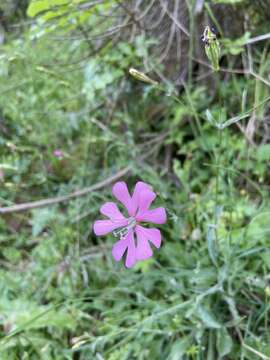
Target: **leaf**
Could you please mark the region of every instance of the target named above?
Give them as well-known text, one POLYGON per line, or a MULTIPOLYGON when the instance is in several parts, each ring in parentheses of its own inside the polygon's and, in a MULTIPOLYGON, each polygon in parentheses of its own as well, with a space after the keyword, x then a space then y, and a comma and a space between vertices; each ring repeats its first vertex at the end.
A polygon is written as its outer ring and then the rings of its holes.
POLYGON ((35 236, 39 235, 52 220, 55 219, 55 211, 52 209, 46 208, 44 209, 40 209, 33 211, 32 228, 32 235, 35 236))
POLYGON ((246 44, 250 37, 250 33, 248 32, 247 31, 244 35, 236 39, 223 39, 222 42, 223 45, 227 51, 229 53, 232 55, 237 55, 241 53, 244 49, 245 44, 246 44))
POLYGON ((216 360, 215 351, 215 333, 212 331, 209 332, 208 343, 207 360, 216 360))
POLYGON ((217 125, 215 120, 212 114, 208 108, 206 111, 206 118, 209 123, 215 126, 217 125))
POLYGON ((256 159, 260 161, 269 161, 270 159, 270 144, 265 144, 258 146, 257 151, 255 155, 256 155, 256 159))
POLYGON ((219 126, 220 129, 223 129, 237 122, 250 116, 251 113, 255 110, 259 108, 267 102, 269 101, 270 97, 267 97, 259 103, 257 105, 238 116, 233 117, 228 120, 220 125, 219 126))
POLYGON ((208 225, 207 234, 207 238, 208 252, 211 259, 214 265, 217 266, 217 256, 218 254, 216 240, 216 227, 210 224, 208 225))
POLYGON ((8 259, 9 262, 14 263, 18 263, 21 258, 21 253, 18 249, 10 247, 6 248, 4 248, 2 252, 5 258, 8 259))
POLYGON ((68 5, 68 1, 66 0, 33 0, 35 1, 31 1, 27 11, 27 15, 31 17, 34 17, 44 12, 49 10, 53 10, 53 9, 63 5, 68 5))
POLYGON ((229 354, 232 350, 233 343, 231 338, 226 329, 227 328, 221 328, 217 333, 217 345, 216 343, 218 353, 219 355, 219 359, 221 359, 225 356, 229 354))
POLYGON ((74 314, 72 315, 65 309, 57 308, 53 306, 43 305, 38 305, 34 302, 21 299, 18 300, 2 302, 0 307, 1 313, 14 327, 17 330, 21 329, 26 330, 44 328, 49 326, 53 326, 59 328, 65 329, 66 328, 72 329, 75 325, 74 314))
POLYGON ((175 341, 171 349, 170 355, 169 356, 169 360, 182 360, 183 356, 184 355, 185 355, 190 345, 190 339, 189 337, 185 337, 177 341, 175 341))
POLYGON ((244 113, 244 114, 237 116, 233 117, 225 122, 219 127, 222 129, 223 129, 231 125, 240 121, 241 120, 246 118, 250 116, 250 113, 244 113))
POLYGON ((44 11, 48 10, 48 2, 46 1, 41 0, 39 1, 32 1, 29 6, 27 11, 27 15, 31 17, 34 17, 40 13, 44 11))
POLYGON ((219 329, 221 328, 221 324, 217 321, 214 315, 207 309, 204 306, 200 305, 197 309, 197 314, 202 321, 206 328, 215 329, 219 329))

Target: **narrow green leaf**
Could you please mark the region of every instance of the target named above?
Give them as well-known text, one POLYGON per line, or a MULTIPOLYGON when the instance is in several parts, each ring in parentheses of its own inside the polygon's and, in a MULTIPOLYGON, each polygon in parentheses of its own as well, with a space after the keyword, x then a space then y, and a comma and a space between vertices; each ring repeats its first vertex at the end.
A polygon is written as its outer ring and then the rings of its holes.
POLYGON ((215 333, 212 331, 209 332, 208 343, 207 360, 216 360, 215 351, 215 333))
POLYGON ((27 15, 31 17, 34 17, 38 15, 43 12, 50 10, 57 9, 58 6, 67 5, 68 5, 68 1, 66 0, 33 0, 35 1, 31 1, 27 11, 27 15))
POLYGON ((175 341, 171 349, 169 357, 169 360, 182 360, 183 356, 184 355, 185 355, 190 345, 190 339, 189 337, 185 337, 176 341, 175 341))
POLYGON ((42 0, 38 0, 36 1, 32 1, 29 6, 27 11, 27 15, 31 17, 34 17, 40 13, 44 11, 48 10, 49 6, 48 1, 42 0))
POLYGON ((214 265, 216 266, 218 265, 217 260, 218 253, 217 249, 216 230, 214 225, 209 224, 208 226, 207 233, 207 238, 208 252, 211 259, 214 265))
POLYGON ((202 321, 206 328, 215 329, 219 329, 221 328, 221 324, 217 321, 214 315, 207 309, 204 306, 200 305, 197 309, 197 314, 202 321))
POLYGON ((255 155, 258 160, 261 161, 269 161, 270 159, 270 144, 265 144, 261 145, 257 148, 256 155, 255 155))
POLYGON ((223 359, 222 358, 230 353, 232 349, 233 344, 232 340, 230 336, 225 328, 221 328, 217 333, 217 344, 216 344, 219 356, 219 359, 223 359))
POLYGON ((206 118, 209 123, 215 126, 216 126, 216 122, 212 114, 208 108, 206 111, 206 118))

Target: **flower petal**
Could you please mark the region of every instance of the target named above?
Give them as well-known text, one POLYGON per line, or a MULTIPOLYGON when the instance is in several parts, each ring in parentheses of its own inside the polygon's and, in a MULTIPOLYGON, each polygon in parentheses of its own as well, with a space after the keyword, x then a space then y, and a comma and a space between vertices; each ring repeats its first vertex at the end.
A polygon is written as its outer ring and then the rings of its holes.
POLYGON ((132 197, 132 201, 133 203, 136 207, 135 211, 136 211, 138 206, 139 198, 141 192, 149 190, 151 191, 152 189, 152 187, 148 184, 141 181, 140 181, 136 183, 132 197))
POLYGON ((138 201, 138 215, 148 210, 151 204, 154 200, 156 198, 156 194, 152 191, 148 190, 144 190, 139 194, 138 201))
POLYGON ((135 229, 137 237, 136 257, 137 260, 144 260, 150 258, 153 254, 153 252, 149 244, 148 239, 145 235, 145 233, 141 230, 139 226, 136 226, 136 229, 135 229))
POLYGON ((124 238, 116 242, 113 246, 112 250, 112 254, 114 258, 116 261, 120 261, 124 254, 128 246, 128 240, 127 242, 126 238, 124 238))
POLYGON ((111 202, 107 202, 101 207, 100 211, 102 214, 108 217, 112 220, 121 220, 125 219, 125 218, 119 210, 117 205, 115 203, 111 202))
POLYGON ((114 221, 110 220, 99 220, 95 221, 93 227, 94 233, 98 236, 104 235, 107 234, 120 227, 123 227, 127 225, 127 220, 125 219, 121 220, 114 221))
POLYGON ((159 229, 153 228, 146 228, 140 225, 137 225, 135 229, 135 231, 138 237, 138 234, 143 234, 140 236, 143 236, 152 243, 157 248, 159 248, 161 244, 161 233, 159 229))
POLYGON ((116 198, 118 200, 125 206, 128 211, 129 215, 132 216, 132 209, 133 209, 131 196, 130 195, 127 186, 125 182, 117 182, 113 187, 112 192, 113 194, 116 198))
POLYGON ((162 207, 157 208, 152 210, 147 210, 143 212, 138 213, 136 217, 137 222, 138 221, 149 222, 157 224, 164 224, 166 221, 166 212, 164 208, 162 207))
POLYGON ((136 263, 136 251, 134 237, 134 232, 133 230, 129 232, 127 236, 129 239, 129 244, 128 246, 126 259, 125 264, 127 268, 129 268, 133 267, 136 263))
POLYGON ((136 251, 135 247, 134 234, 133 230, 130 230, 124 238, 118 241, 113 245, 112 254, 114 258, 116 261, 120 261, 124 254, 127 249, 127 254, 125 264, 127 268, 130 268, 135 265, 136 261, 136 251))

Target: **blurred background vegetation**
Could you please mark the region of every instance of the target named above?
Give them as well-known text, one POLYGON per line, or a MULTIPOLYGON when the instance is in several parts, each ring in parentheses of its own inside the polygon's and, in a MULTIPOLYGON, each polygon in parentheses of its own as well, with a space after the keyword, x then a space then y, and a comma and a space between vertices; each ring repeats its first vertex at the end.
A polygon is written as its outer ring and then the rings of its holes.
POLYGON ((269 40, 270 0, 90 0, 2 0, 0 6, 0 214, 0 340, 0 360, 26 359, 123 360, 166 359, 171 360, 270 359, 269 311, 270 303, 270 237, 269 168, 270 154, 269 67, 270 63, 269 40), (168 210, 168 223, 162 227, 163 245, 151 260, 140 263, 131 271, 111 258, 112 235, 98 240, 92 233, 92 222, 99 217, 99 206, 111 197, 111 177, 125 179, 131 188, 138 179, 151 184, 159 196, 158 202, 168 210), (221 72, 214 73, 205 55, 201 36, 206 25, 215 26, 221 45, 221 72), (130 67, 138 69, 162 84, 164 91, 131 78, 128 73, 130 67), (52 205, 43 207, 27 205, 24 212, 9 206, 41 200, 52 199, 52 205), (58 201, 60 197, 85 189, 84 196, 75 196, 67 201, 58 201), (218 223, 218 245, 214 244, 212 226, 215 218, 218 223), (213 120, 231 125, 220 132, 213 124, 213 120), (216 186, 217 168, 220 175, 218 190, 216 186))

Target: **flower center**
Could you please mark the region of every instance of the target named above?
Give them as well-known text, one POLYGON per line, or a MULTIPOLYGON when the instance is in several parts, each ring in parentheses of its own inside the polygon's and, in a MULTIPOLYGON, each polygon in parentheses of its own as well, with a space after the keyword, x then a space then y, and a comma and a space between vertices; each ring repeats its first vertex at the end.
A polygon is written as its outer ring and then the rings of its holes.
POLYGON ((127 226, 124 227, 120 229, 113 232, 113 235, 116 237, 120 237, 120 240, 124 238, 128 233, 128 232, 136 226, 137 222, 135 218, 136 217, 130 217, 129 219, 128 217, 128 222, 127 226))
POLYGON ((137 222, 136 221, 135 217, 131 217, 128 219, 128 223, 127 227, 130 229, 135 227, 137 222))

